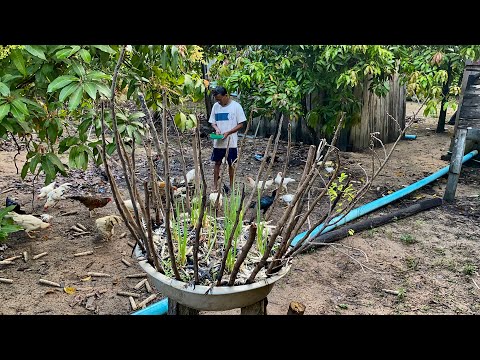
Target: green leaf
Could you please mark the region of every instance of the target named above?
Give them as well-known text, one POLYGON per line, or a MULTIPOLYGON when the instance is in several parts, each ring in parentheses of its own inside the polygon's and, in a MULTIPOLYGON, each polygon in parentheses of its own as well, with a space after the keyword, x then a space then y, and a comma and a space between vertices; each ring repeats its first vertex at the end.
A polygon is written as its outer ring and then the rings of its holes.
POLYGON ((56 52, 56 55, 58 59, 65 59, 76 53, 80 48, 79 46, 74 46, 60 50, 56 52))
POLYGON ((27 160, 23 166, 21 172, 21 177, 23 180, 26 176, 29 168, 30 163, 27 160))
POLYGON ((74 76, 70 75, 64 75, 58 77, 54 80, 48 85, 47 92, 51 92, 64 87, 69 84, 73 81, 77 81, 81 80, 74 76))
POLYGON ((55 167, 54 166, 49 159, 45 156, 44 155, 41 162, 43 171, 44 171, 46 176, 45 181, 45 183, 49 183, 55 179, 56 173, 55 167))
POLYGON ((7 131, 14 132, 14 128, 11 123, 12 121, 15 122, 15 120, 10 118, 7 118, 5 121, 1 122, 1 124, 7 131))
POLYGON ((10 89, 7 85, 2 82, 0 82, 0 94, 5 97, 9 96, 10 94, 10 89))
POLYGON ((45 55, 41 47, 37 45, 25 45, 25 50, 27 51, 34 56, 35 56, 43 60, 47 60, 46 59, 45 55))
POLYGON ((23 121, 25 119, 25 115, 18 109, 14 106, 11 106, 10 110, 12 113, 13 117, 19 121, 23 121))
POLYGON ((76 158, 76 162, 79 168, 86 170, 88 163, 88 155, 86 151, 83 151, 79 153, 76 158))
POLYGON ((112 155, 116 148, 116 147, 115 143, 109 143, 111 144, 106 145, 106 151, 109 156, 111 156, 112 155))
POLYGON ((2 81, 5 83, 6 83, 10 82, 14 80, 23 78, 23 76, 18 74, 12 75, 14 74, 5 74, 3 77, 2 81))
POLYGON ((25 67, 25 61, 21 52, 19 49, 16 49, 12 50, 10 55, 14 64, 17 69, 22 75, 26 76, 27 74, 25 67))
POLYGON ((41 155, 39 154, 35 154, 35 156, 31 159, 30 164, 30 171, 33 175, 35 173, 36 169, 37 166, 41 159, 41 155))
POLYGON ((53 123, 49 125, 46 130, 50 141, 50 143, 55 144, 56 141, 58 136, 58 129, 55 123, 53 123))
POLYGON ((111 79, 111 76, 104 73, 105 72, 97 71, 92 71, 94 72, 89 72, 86 76, 87 79, 90 80, 98 80, 107 79, 111 79))
POLYGON ((73 46, 72 47, 72 48, 70 52, 70 55, 67 56, 70 56, 74 54, 78 51, 79 51, 81 47, 77 45, 73 46))
POLYGON ((104 52, 111 54, 116 54, 116 53, 110 46, 106 45, 91 45, 94 47, 99 49, 104 52))
POLYGON ((92 82, 87 82, 83 84, 83 88, 94 101, 96 98, 97 84, 96 84, 92 82))
POLYGON ((77 167, 76 160, 76 159, 78 152, 78 146, 74 146, 70 149, 69 156, 69 166, 72 167, 77 167))
POLYGON ((76 83, 72 83, 64 87, 61 91, 59 97, 59 101, 63 102, 67 97, 81 86, 81 85, 75 82, 76 83))
POLYGON ((79 53, 83 60, 84 61, 87 63, 90 63, 91 61, 91 54, 86 49, 82 49, 77 53, 79 53))
POLYGON ((47 156, 50 161, 63 173, 66 171, 64 170, 66 170, 64 165, 56 155, 52 153, 48 153, 47 156))
POLYGON ((5 104, 0 106, 0 123, 6 115, 10 112, 10 104, 8 103, 5 104))
POLYGON ((111 97, 111 93, 110 88, 103 84, 97 84, 97 88, 99 92, 105 96, 106 98, 110 98, 111 97))
POLYGON ((130 115, 130 119, 135 120, 139 118, 145 117, 145 114, 142 112, 138 112, 140 111, 136 112, 135 112, 130 115))
POLYGON ((14 209, 16 205, 11 205, 2 209, 0 209, 0 219, 4 219, 3 218, 6 214, 14 209))
MULTIPOLYGON (((3 224, 2 223, 1 228, 2 233, 11 233, 25 229, 21 226, 16 224, 3 224)), ((13 207, 15 206, 13 205, 12 205, 13 207)))
POLYGON ((69 104, 68 109, 71 111, 78 107, 82 99, 83 94, 83 90, 81 86, 80 85, 76 91, 70 96, 69 100, 69 104))
POLYGON ((11 103, 13 107, 17 108, 21 113, 25 115, 29 115, 29 112, 27 107, 26 104, 19 99, 17 98, 18 99, 14 99, 11 103))
POLYGON ((73 62, 72 65, 72 67, 76 74, 80 77, 84 76, 85 74, 85 70, 83 66, 77 62, 73 62))

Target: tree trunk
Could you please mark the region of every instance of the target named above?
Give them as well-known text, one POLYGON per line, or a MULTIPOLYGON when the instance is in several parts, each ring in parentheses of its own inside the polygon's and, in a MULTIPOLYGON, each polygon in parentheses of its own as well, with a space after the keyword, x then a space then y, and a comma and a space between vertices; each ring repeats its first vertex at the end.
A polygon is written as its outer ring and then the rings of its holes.
POLYGON ((450 86, 452 79, 452 67, 451 62, 448 63, 447 74, 447 79, 442 88, 442 98, 440 111, 438 123, 437 124, 436 133, 441 133, 445 131, 446 108, 445 110, 443 105, 447 102, 447 98, 450 86))

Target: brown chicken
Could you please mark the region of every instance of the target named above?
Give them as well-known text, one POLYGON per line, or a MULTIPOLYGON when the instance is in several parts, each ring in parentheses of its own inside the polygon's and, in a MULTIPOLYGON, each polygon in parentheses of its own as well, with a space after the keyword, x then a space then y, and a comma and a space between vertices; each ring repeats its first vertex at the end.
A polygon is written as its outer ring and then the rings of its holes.
POLYGON ((112 198, 108 197, 88 196, 76 195, 72 195, 74 196, 69 196, 68 198, 79 201, 90 210, 90 218, 91 216, 91 212, 96 210, 94 209, 99 208, 106 206, 111 200, 112 202, 112 198))

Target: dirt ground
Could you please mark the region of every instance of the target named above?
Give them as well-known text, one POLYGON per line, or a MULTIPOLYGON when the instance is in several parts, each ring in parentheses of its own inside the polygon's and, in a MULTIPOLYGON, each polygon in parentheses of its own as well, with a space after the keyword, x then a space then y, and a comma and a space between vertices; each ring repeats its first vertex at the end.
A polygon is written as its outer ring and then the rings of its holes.
MULTIPOLYGON (((306 315, 338 314, 480 314, 480 244, 480 174, 478 162, 468 161, 462 168, 454 202, 375 228, 358 233, 295 257, 290 273, 276 283, 268 297, 268 315, 285 315, 292 300, 306 305, 306 315)), ((32 240, 22 231, 11 235, 7 242, 0 246, 0 261, 27 252, 29 259, 18 258, 9 265, 0 265, 0 278, 12 279, 13 283, 0 283, 0 314, 59 315, 83 315, 92 314, 127 315, 133 313, 128 297, 117 295, 119 291, 135 292, 137 304, 154 293, 157 297, 150 304, 164 297, 154 288, 149 293, 145 286, 135 289, 141 278, 126 276, 143 272, 132 256, 132 247, 127 243, 133 241, 124 224, 115 228, 115 234, 128 233, 125 237, 104 241, 96 234, 94 218, 118 212, 113 202, 98 210, 98 214, 90 218, 87 208, 75 201, 65 200, 47 212, 54 216, 51 228, 37 232, 32 240), (74 236, 70 228, 78 223, 84 225, 92 234, 74 236), (38 283, 41 278, 61 284, 59 288, 38 283), (108 277, 87 276, 89 272, 107 273, 108 277), (93 251, 90 255, 74 256, 84 251, 93 251), (36 259, 32 257, 44 252, 48 254, 36 259)), ((436 119, 420 117, 408 133, 417 135, 416 140, 401 140, 384 172, 376 181, 361 203, 366 203, 418 181, 448 165, 440 156, 447 153, 454 127, 446 124, 447 132, 435 134, 436 119)), ((4 205, 6 196, 15 198, 28 213, 42 214, 43 201, 34 199, 32 207, 32 177, 21 180, 13 161, 16 152, 10 143, 0 143, 0 200, 4 205)), ((58 176, 57 183, 70 182, 74 184, 68 194, 111 194, 109 184, 102 181, 98 171, 91 167, 87 171, 73 170, 67 178, 58 176)), ((363 218, 377 216, 411 204, 420 198, 443 197, 447 177, 443 177, 363 218)), ((267 140, 248 140, 238 176, 253 175, 260 164, 253 157, 254 153, 263 151, 267 140)), ((307 145, 296 144, 293 148, 293 158, 299 160, 290 166, 288 176, 299 177, 303 168, 301 160, 305 160, 307 145)), ((368 164, 369 152, 341 154, 342 166, 349 169, 359 163, 368 164)), ((212 184, 213 166, 209 160, 211 141, 203 138, 203 155, 208 184, 212 184)), ((411 115, 418 105, 408 102, 406 115, 411 115)), ((25 161, 23 152, 16 157, 19 170, 25 161)), ((201 314, 239 314, 239 309, 227 311, 201 314)), ((180 170, 180 161, 172 159, 173 172, 180 170)), ((283 163, 275 163, 273 173, 281 170, 283 163)), ((119 181, 121 176, 118 170, 114 173, 119 181)), ((36 182, 35 191, 42 185, 36 182)), ((286 151, 284 143, 279 151, 286 151)))

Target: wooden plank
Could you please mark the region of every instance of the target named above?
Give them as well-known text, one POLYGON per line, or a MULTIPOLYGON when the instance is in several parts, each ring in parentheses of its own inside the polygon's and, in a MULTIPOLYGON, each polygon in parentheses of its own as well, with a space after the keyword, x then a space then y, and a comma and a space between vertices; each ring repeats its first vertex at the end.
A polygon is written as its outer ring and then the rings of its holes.
MULTIPOLYGON (((461 92, 459 98, 458 106, 457 111, 457 115, 454 128, 454 135, 455 133, 456 135, 459 124, 459 119, 462 112, 463 100, 464 95, 467 85, 469 74, 470 76, 470 71, 467 70, 469 64, 467 59, 462 81, 461 90, 461 92)), ((453 136, 450 143, 449 150, 451 152, 453 152, 453 150, 455 142, 455 136, 453 136)))
POLYGON ((446 189, 444 196, 444 200, 452 202, 455 198, 455 194, 458 182, 459 174, 460 174, 465 147, 465 142, 467 133, 467 129, 463 128, 459 128, 456 135, 450 163, 449 172, 446 189))
POLYGON ((480 141, 480 128, 476 129, 468 129, 467 135, 466 136, 466 140, 480 141))

